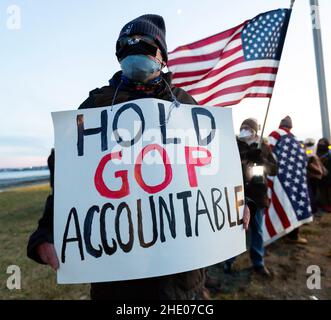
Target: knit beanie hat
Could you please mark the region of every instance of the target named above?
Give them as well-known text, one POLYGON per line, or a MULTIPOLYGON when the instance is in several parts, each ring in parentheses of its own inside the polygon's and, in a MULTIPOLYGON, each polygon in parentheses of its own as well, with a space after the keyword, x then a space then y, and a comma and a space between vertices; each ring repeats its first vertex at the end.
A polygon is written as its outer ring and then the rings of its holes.
MULTIPOLYGON (((149 35, 154 39, 158 46, 162 54, 164 61, 167 62, 168 60, 166 40, 165 41, 166 31, 164 19, 161 16, 153 14, 147 14, 139 17, 127 23, 121 30, 119 35, 119 39, 124 36, 141 35, 149 35)), ((120 44, 117 40, 116 49, 117 54, 120 48, 120 44)))
POLYGON ((313 138, 308 138, 304 141, 304 145, 307 147, 313 147, 315 144, 315 139, 313 138))
POLYGON ((287 129, 292 129, 293 125, 292 127, 292 120, 290 116, 287 116, 283 119, 282 119, 279 126, 282 127, 289 128, 287 129))
POLYGON ((241 125, 241 126, 245 125, 248 126, 257 133, 259 131, 259 127, 257 119, 251 118, 244 120, 242 124, 241 125))

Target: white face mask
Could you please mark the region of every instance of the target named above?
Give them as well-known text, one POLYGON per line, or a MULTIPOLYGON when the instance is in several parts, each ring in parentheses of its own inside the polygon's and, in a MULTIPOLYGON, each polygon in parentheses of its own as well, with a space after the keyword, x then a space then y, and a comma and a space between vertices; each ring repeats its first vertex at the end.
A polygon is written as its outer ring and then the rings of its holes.
POLYGON ((253 137, 253 133, 250 130, 244 129, 242 131, 241 129, 239 136, 238 136, 240 139, 251 138, 253 137))

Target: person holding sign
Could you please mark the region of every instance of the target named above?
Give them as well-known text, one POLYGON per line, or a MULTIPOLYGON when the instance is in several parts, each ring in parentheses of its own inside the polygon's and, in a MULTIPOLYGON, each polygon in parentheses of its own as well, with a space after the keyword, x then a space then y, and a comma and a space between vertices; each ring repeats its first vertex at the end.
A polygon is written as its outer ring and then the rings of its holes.
MULTIPOLYGON (((116 45, 116 54, 122 70, 116 73, 110 81, 108 86, 91 91, 88 98, 81 104, 80 109, 85 109, 110 106, 134 100, 148 98, 160 99, 171 102, 176 106, 182 104, 197 105, 196 101, 182 89, 171 86, 171 74, 161 72, 168 59, 165 38, 165 26, 163 18, 157 15, 147 14, 135 19, 126 24, 120 32, 116 45)), ((204 268, 191 271, 163 276, 125 281, 91 283, 91 299, 98 299, 127 300, 184 299, 203 299, 208 298, 207 292, 204 286, 205 274, 204 268)), ((28 256, 32 259, 43 264, 49 264, 52 268, 57 269, 59 265, 53 243, 53 194, 47 199, 43 217, 39 220, 39 227, 30 238, 27 250, 28 256)), ((84 151, 82 139, 78 140, 77 146, 78 155, 82 155, 84 151)), ((243 222, 244 228, 248 228, 249 212, 246 207, 243 222)), ((96 179, 102 180, 102 163, 96 173, 96 179)), ((101 184, 97 182, 98 190, 103 196, 108 190, 100 189, 101 184)), ((163 111, 161 121, 166 122, 166 115, 163 111)), ((83 128, 81 132, 85 133, 83 128)))

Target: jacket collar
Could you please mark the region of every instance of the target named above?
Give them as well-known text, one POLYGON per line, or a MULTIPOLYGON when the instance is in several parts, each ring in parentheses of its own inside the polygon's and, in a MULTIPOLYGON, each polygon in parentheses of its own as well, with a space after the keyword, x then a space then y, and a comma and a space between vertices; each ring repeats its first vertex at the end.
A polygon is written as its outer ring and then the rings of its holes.
MULTIPOLYGON (((122 71, 119 71, 114 74, 114 75, 109 81, 109 85, 115 88, 120 84, 122 75, 122 71)), ((165 73, 161 72, 161 76, 172 88, 172 73, 170 72, 165 73)))

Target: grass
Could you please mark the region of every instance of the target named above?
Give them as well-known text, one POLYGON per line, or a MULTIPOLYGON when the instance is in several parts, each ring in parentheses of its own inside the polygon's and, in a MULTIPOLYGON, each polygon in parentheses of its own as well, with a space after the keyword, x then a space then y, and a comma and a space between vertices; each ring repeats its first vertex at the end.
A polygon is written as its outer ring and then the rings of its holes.
MULTIPOLYGON (((325 214, 323 217, 306 226, 300 228, 301 234, 309 239, 308 246, 289 245, 285 240, 281 239, 267 247, 266 256, 266 263, 273 275, 272 280, 263 280, 253 274, 250 270, 250 260, 247 252, 236 259, 235 267, 237 270, 234 275, 228 276, 223 273, 223 269, 220 265, 210 268, 211 275, 217 277, 221 282, 221 290, 213 295, 214 299, 226 300, 231 299, 309 299, 309 296, 314 295, 321 299, 331 299, 331 270, 330 266, 331 250, 330 238, 331 214, 325 214), (321 268, 322 276, 322 290, 312 291, 306 287, 307 274, 306 270, 309 265, 316 265, 321 268)), ((45 200, 50 191, 48 185, 41 185, 14 189, 0 194, 0 299, 89 299, 89 285, 56 285, 56 275, 49 267, 38 264, 26 257, 26 247, 29 236, 36 229, 38 220, 42 214, 45 200), (6 271, 9 265, 16 265, 20 267, 22 283, 21 290, 8 290, 6 284, 9 275, 6 271)))
POLYGON ((40 265, 26 257, 26 246, 30 235, 36 229, 38 220, 42 214, 45 200, 50 191, 48 185, 38 185, 29 187, 19 188, 0 193, 0 299, 87 299, 89 296, 89 285, 56 285, 56 273, 46 266, 40 265), (9 290, 6 285, 9 275, 6 268, 10 265, 16 265, 20 267, 21 273, 21 290, 9 290))

